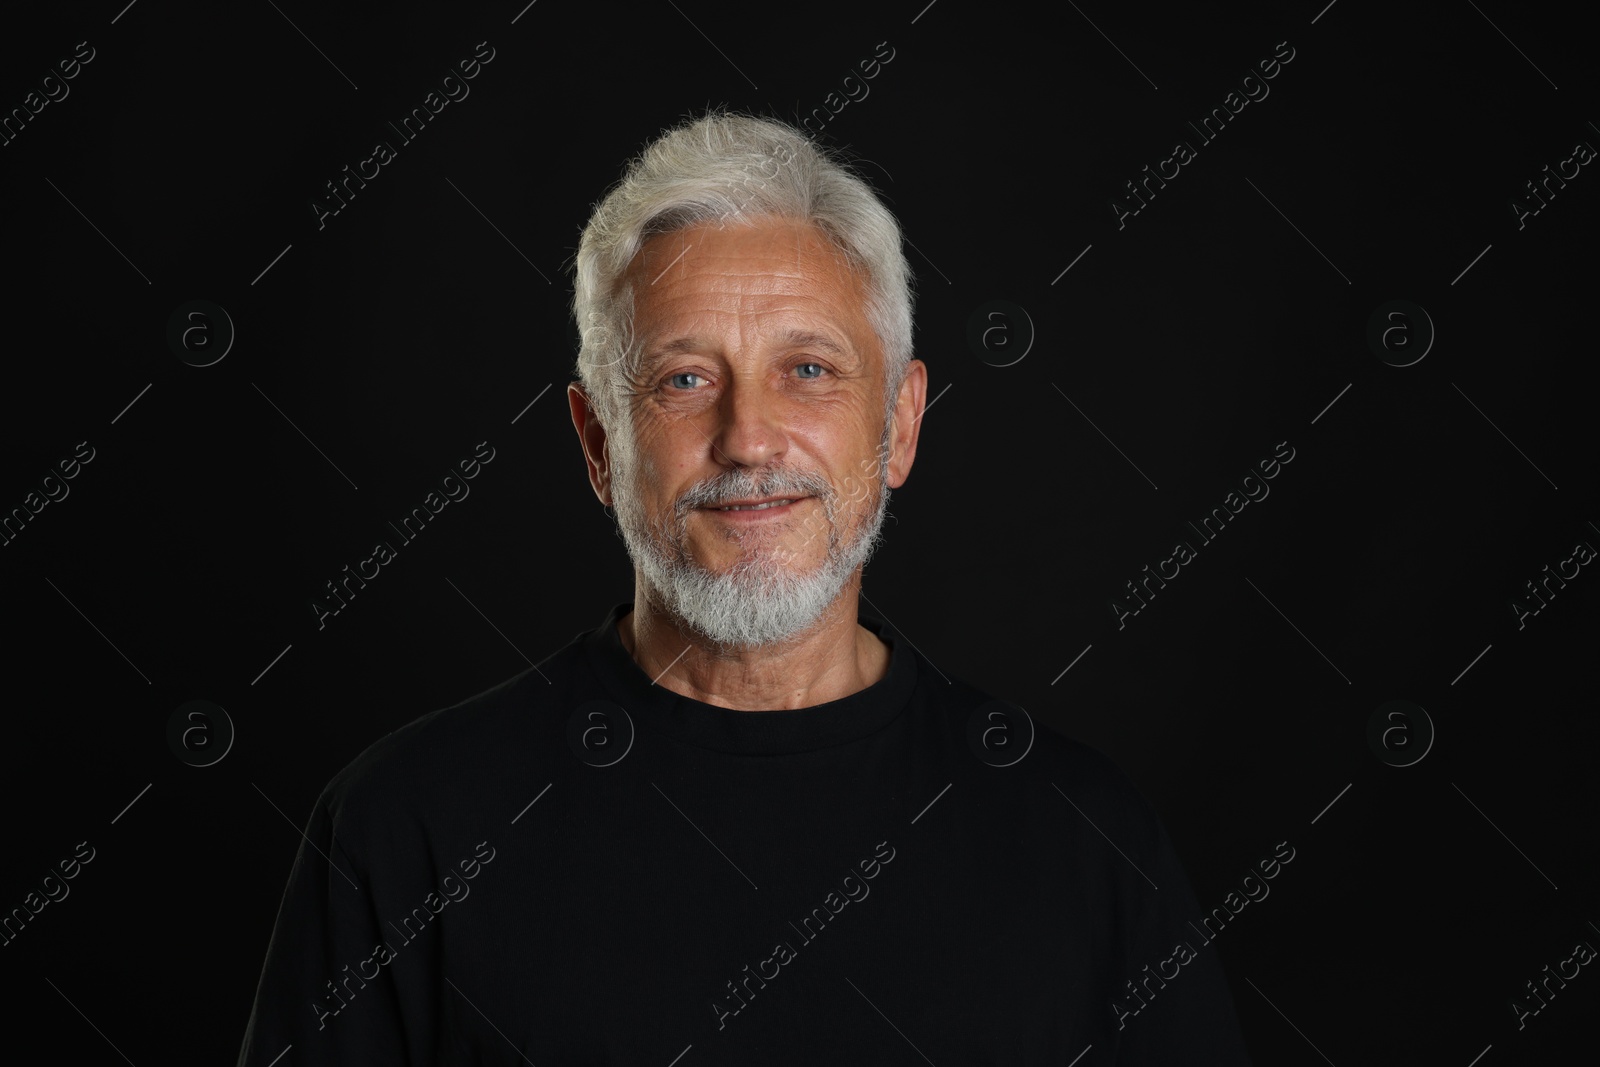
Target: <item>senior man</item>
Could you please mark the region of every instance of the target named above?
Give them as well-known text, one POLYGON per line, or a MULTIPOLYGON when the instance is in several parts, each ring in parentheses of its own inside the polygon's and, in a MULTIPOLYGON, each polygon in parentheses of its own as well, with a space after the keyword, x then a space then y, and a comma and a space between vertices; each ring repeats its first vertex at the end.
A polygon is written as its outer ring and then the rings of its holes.
POLYGON ((712 113, 662 134, 595 209, 579 243, 573 306, 582 342, 568 404, 595 494, 613 512, 635 569, 634 597, 538 665, 469 700, 421 717, 372 745, 330 782, 315 805, 278 915, 239 1064, 264 1067, 283 1054, 291 1064, 1079 1064, 1247 1064, 1219 959, 1192 921, 1203 916, 1158 818, 1121 772, 1090 748, 1032 726, 1024 711, 941 673, 885 621, 857 612, 863 566, 877 546, 891 491, 908 479, 928 388, 925 364, 911 357, 911 283, 896 221, 860 177, 793 127, 753 117, 712 113))

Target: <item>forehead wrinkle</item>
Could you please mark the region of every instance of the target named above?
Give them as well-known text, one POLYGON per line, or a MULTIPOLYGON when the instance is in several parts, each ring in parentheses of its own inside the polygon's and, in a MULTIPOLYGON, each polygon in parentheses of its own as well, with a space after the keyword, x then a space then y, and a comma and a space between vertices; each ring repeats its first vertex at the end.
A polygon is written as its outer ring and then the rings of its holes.
MULTIPOLYGON (((753 267, 732 270, 719 268, 715 270, 716 275, 734 278, 769 277, 803 280, 807 277, 807 259, 814 261, 811 270, 814 274, 822 263, 843 269, 843 273, 852 275, 856 272, 848 259, 826 235, 814 227, 795 226, 783 228, 788 230, 787 236, 793 253, 787 268, 753 267)), ((641 248, 639 258, 633 266, 635 270, 646 270, 653 255, 657 262, 668 259, 668 251, 680 255, 694 226, 651 236, 641 248), (667 247, 658 250, 650 246, 659 241, 667 247), (661 238, 677 238, 676 244, 669 244, 661 238)), ((749 251, 710 251, 704 249, 704 242, 697 241, 687 246, 695 254, 683 256, 683 266, 688 267, 694 261, 735 259, 742 262, 748 259, 749 251)), ((695 262, 695 267, 704 266, 703 262, 695 262)))
POLYGON ((727 334, 712 330, 696 332, 697 323, 674 316, 675 305, 696 305, 707 299, 724 305, 711 311, 735 317, 732 326, 743 348, 753 332, 761 347, 814 345, 835 355, 852 356, 864 365, 870 352, 858 344, 853 322, 866 314, 866 295, 859 271, 824 234, 809 226, 786 226, 793 258, 785 257, 773 241, 762 242, 770 253, 766 262, 754 262, 748 249, 718 247, 716 243, 693 240, 689 228, 651 237, 634 267, 634 273, 661 272, 663 276, 649 286, 651 294, 662 303, 669 330, 675 317, 689 332, 656 345, 647 343, 638 368, 646 369, 671 356, 693 351, 723 354, 727 334), (831 330, 811 329, 806 323, 817 323, 819 306, 824 319, 832 315, 831 330), (772 318, 799 318, 784 328, 766 325, 772 318), (671 255, 681 256, 675 266, 662 273, 661 265, 671 255))
POLYGON ((707 248, 703 240, 688 241, 700 224, 653 235, 646 239, 627 273, 641 275, 648 273, 651 279, 647 287, 653 288, 659 279, 660 264, 670 262, 668 254, 680 257, 667 281, 680 281, 692 274, 713 273, 717 278, 742 281, 759 278, 804 284, 814 275, 841 273, 847 278, 846 287, 860 285, 859 271, 830 237, 814 225, 806 225, 797 220, 777 220, 798 223, 782 228, 787 230, 793 252, 787 268, 767 266, 743 266, 750 256, 745 250, 715 251, 707 248), (736 260, 736 268, 707 268, 707 259, 714 261, 736 260))

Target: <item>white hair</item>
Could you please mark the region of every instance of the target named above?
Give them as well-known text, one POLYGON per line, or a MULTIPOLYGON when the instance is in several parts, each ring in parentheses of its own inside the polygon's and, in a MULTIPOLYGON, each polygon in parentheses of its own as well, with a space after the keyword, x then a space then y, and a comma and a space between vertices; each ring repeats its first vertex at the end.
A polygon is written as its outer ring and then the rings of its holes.
POLYGON ((609 433, 628 436, 620 378, 636 372, 641 352, 632 328, 633 298, 624 274, 647 238, 707 221, 753 222, 768 215, 813 223, 866 279, 866 315, 882 348, 885 362, 885 416, 888 421, 912 354, 912 275, 902 250, 900 226, 869 185, 838 156, 792 126, 753 116, 715 111, 665 131, 629 163, 622 178, 595 207, 581 237, 575 259, 573 311, 581 342, 575 369, 609 433))

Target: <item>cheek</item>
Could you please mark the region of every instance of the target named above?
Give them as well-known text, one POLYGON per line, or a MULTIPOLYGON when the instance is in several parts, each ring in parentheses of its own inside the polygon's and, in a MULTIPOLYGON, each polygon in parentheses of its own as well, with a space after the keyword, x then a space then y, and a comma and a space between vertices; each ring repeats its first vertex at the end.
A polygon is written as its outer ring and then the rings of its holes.
POLYGON ((678 495, 705 476, 707 440, 690 422, 680 417, 669 416, 636 422, 636 430, 625 465, 631 475, 631 487, 651 511, 670 509, 678 495))
POLYGON ((869 412, 863 408, 855 411, 830 413, 833 417, 815 420, 799 426, 791 426, 791 446, 804 452, 807 467, 825 477, 833 488, 838 505, 844 510, 864 510, 873 503, 882 476, 878 448, 881 437, 881 413, 869 412))
POLYGON ((635 419, 632 427, 638 452, 663 458, 658 464, 668 462, 677 462, 698 451, 703 452, 707 444, 706 434, 697 424, 693 416, 677 412, 651 410, 635 419))
POLYGON ((854 465, 859 458, 872 456, 880 439, 883 426, 883 410, 873 397, 853 396, 848 398, 839 398, 825 405, 815 405, 795 411, 787 427, 796 445, 834 466, 854 465))
POLYGON ((613 454, 623 465, 636 474, 636 480, 645 479, 638 487, 642 489, 654 480, 662 458, 670 452, 669 439, 665 427, 655 420, 645 420, 635 423, 630 436, 614 444, 613 454))

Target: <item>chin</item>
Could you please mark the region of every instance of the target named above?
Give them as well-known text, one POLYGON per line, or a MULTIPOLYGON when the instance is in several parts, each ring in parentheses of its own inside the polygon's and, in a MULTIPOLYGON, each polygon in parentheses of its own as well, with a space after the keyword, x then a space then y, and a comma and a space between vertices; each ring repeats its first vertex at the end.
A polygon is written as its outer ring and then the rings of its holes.
POLYGON ((805 571, 760 558, 739 562, 722 571, 712 571, 689 559, 675 565, 644 568, 654 602, 709 641, 726 648, 753 648, 787 641, 813 630, 848 582, 849 576, 837 573, 826 561, 805 571))
POLYGON ((807 537, 792 528, 773 528, 744 531, 728 537, 710 537, 703 540, 691 538, 680 549, 679 555, 711 573, 725 573, 739 567, 769 565, 802 574, 814 572, 826 563, 831 539, 826 530, 807 537))

